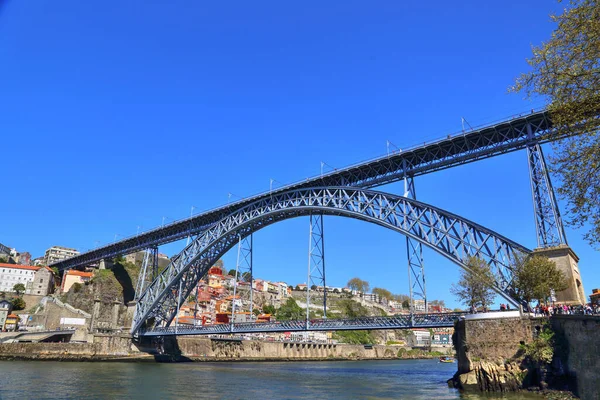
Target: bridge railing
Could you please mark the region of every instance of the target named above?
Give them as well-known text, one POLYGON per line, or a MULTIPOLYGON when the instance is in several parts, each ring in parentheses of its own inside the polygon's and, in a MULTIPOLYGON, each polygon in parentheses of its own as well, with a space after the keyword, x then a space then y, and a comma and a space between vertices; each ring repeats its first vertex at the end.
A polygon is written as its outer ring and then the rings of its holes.
POLYGON ((452 327, 455 321, 468 313, 458 312, 455 313, 415 314, 404 314, 392 316, 365 317, 350 319, 324 319, 302 320, 267 322, 251 322, 228 324, 216 324, 195 326, 191 325, 182 325, 156 328, 147 330, 140 330, 139 336, 148 336, 189 335, 252 333, 312 331, 362 330, 403 329, 409 328, 452 327))

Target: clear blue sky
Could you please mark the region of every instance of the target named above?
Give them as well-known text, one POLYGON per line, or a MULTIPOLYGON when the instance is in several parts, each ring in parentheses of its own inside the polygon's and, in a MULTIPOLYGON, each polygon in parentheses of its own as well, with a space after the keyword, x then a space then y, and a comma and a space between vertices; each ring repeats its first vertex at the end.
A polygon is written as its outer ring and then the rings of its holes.
MULTIPOLYGON (((230 192, 242 197, 268 189, 270 177, 283 184, 318 174, 321 160, 337 168, 385 153, 387 139, 401 148, 461 130, 461 116, 474 126, 544 105, 542 100, 530 101, 506 91, 516 75, 526 70, 530 46, 548 38, 553 26, 547 16, 560 5, 546 0, 483 2, 398 2, 394 1, 268 2, 121 1, 117 2, 51 1, 5 1, 0 5, 0 127, 4 188, 0 203, 0 242, 39 257, 52 244, 85 249, 143 230, 189 215, 191 205, 200 211, 226 203, 230 192)), ((483 224, 531 248, 536 246, 526 155, 520 152, 417 178, 418 198, 483 224)), ((386 229, 351 220, 326 217, 328 284, 343 285, 355 275, 394 292, 407 292, 405 238, 386 229)), ((306 281, 308 219, 294 219, 255 234, 255 275, 296 284, 306 281)), ((449 292, 450 283, 458 279, 458 267, 426 250, 429 297, 456 304, 449 292)), ((579 257, 586 293, 600 286, 599 254, 581 240, 582 231, 567 229, 568 240, 579 257)), ((170 256, 181 249, 181 243, 163 247, 170 256)), ((235 251, 225 258, 227 268, 235 267, 235 251)), ((402 194, 398 183, 381 189, 402 194)))

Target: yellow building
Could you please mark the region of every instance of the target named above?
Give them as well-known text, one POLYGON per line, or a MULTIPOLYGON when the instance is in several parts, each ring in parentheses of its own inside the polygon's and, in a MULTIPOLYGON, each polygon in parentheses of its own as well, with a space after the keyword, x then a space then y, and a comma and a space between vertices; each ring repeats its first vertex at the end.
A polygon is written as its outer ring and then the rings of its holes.
POLYGON ((61 291, 64 293, 68 292, 72 286, 76 283, 82 284, 82 285, 91 280, 93 276, 93 272, 86 272, 74 270, 69 270, 64 274, 62 282, 61 291))

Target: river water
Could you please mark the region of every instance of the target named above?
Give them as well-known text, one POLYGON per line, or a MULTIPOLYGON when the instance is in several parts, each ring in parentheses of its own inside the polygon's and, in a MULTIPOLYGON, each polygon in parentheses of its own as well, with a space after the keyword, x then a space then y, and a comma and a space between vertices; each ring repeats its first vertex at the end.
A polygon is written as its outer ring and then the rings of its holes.
POLYGON ((456 364, 446 364, 433 360, 395 360, 391 361, 318 362, 260 362, 180 363, 176 364, 100 362, 0 361, 0 399, 178 399, 362 399, 499 399, 516 400, 541 398, 533 395, 487 396, 461 396, 456 389, 448 389, 446 381, 456 371, 456 364))

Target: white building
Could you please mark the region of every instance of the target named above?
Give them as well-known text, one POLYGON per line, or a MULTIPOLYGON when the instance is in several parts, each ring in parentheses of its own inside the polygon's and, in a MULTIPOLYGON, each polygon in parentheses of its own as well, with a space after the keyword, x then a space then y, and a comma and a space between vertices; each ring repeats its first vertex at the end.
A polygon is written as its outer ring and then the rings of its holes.
POLYGON ((46 250, 44 258, 45 265, 49 265, 56 262, 61 261, 65 259, 73 257, 80 254, 76 249, 74 249, 58 246, 54 246, 46 250))
POLYGON ((31 294, 44 296, 52 292, 54 285, 54 276, 51 270, 46 267, 34 266, 28 266, 0 263, 0 292, 12 292, 15 285, 20 283, 25 286, 25 294, 31 294))

